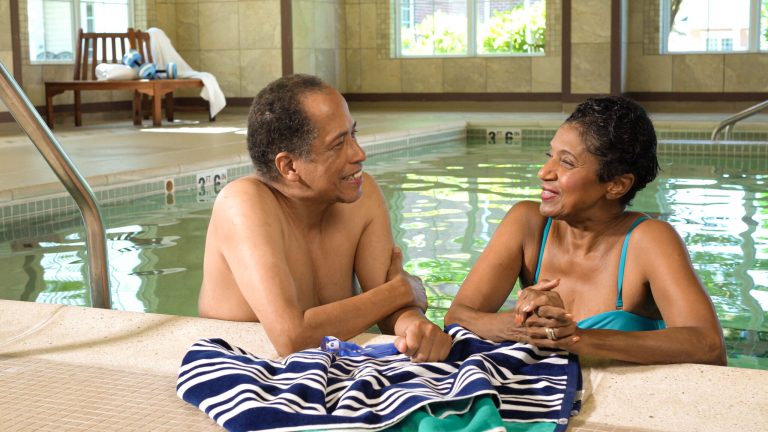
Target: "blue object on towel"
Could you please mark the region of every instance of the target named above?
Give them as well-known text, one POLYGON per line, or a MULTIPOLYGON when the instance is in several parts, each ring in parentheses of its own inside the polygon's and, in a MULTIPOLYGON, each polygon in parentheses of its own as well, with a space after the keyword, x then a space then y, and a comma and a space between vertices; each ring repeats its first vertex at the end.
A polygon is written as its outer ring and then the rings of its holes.
POLYGON ((259 358, 220 339, 202 339, 190 347, 180 366, 177 384, 178 396, 203 411, 220 425, 231 431, 362 429, 378 430, 397 425, 412 413, 423 408, 428 416, 445 411, 446 403, 490 398, 504 421, 520 426, 548 423, 553 431, 565 431, 570 417, 580 409, 581 375, 577 356, 562 350, 535 347, 528 344, 508 342, 496 343, 483 339, 461 327, 453 325, 444 330, 454 339, 451 350, 445 362, 413 363, 403 354, 377 358, 361 355, 346 357, 315 349, 300 351, 279 361, 259 358))
POLYGON ((342 341, 335 337, 327 336, 323 338, 320 348, 322 351, 331 353, 343 357, 365 356, 375 358, 379 358, 399 354, 399 352, 393 343, 376 344, 368 345, 362 347, 354 343, 342 341))

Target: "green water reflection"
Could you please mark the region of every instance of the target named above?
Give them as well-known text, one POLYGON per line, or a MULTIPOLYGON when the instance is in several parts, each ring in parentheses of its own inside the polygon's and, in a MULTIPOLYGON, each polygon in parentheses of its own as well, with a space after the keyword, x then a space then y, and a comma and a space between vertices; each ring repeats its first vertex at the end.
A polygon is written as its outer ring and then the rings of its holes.
MULTIPOLYGON (((407 270, 423 278, 431 301, 428 317, 439 325, 458 288, 511 205, 522 199, 537 200, 540 192, 536 173, 547 149, 539 144, 518 146, 453 143, 371 157, 365 168, 376 177, 389 204, 395 241, 404 248, 407 270)), ((694 266, 708 290, 723 326, 732 365, 768 369, 768 195, 765 191, 768 160, 736 156, 717 158, 683 155, 661 156, 662 174, 636 197, 633 208, 672 223, 688 246, 694 266)), ((196 316, 196 304, 202 273, 203 248, 211 204, 194 190, 177 191, 170 202, 167 196, 154 196, 105 208, 114 307, 119 309, 196 316)), ((2 224, 0 232, 0 298, 79 305, 90 303, 83 282, 85 278, 83 235, 78 214, 70 214, 2 224)))
MULTIPOLYGON (((768 307, 768 195, 764 191, 768 162, 736 157, 717 158, 682 155, 661 156, 662 174, 635 198, 633 208, 670 222, 678 231, 689 248, 694 266, 710 294, 725 331, 731 364, 745 367, 768 368, 768 324, 766 318, 768 307)), ((509 207, 521 199, 537 199, 540 192, 536 175, 546 147, 536 146, 517 148, 483 143, 461 147, 434 147, 375 159, 368 170, 374 173, 391 206, 394 232, 397 243, 407 248, 408 270, 422 277, 428 287, 432 308, 428 317, 440 324, 451 299, 509 207), (407 164, 410 169, 406 172, 389 169, 407 164), (445 165, 455 168, 446 172, 445 165)), ((514 301, 511 295, 507 307, 514 301)))

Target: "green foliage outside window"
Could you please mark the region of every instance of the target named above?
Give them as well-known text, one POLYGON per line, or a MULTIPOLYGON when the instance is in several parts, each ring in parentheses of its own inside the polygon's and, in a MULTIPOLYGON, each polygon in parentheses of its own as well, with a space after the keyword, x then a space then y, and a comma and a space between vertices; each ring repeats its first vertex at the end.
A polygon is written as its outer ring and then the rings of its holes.
MULTIPOLYGON (((520 54, 543 53, 545 48, 546 24, 546 13, 545 2, 539 2, 527 8, 519 5, 510 10, 494 12, 492 17, 486 22, 478 25, 478 54, 520 54)), ((406 55, 422 56, 443 55, 467 55, 467 20, 465 16, 449 14, 439 10, 432 15, 429 15, 411 28, 401 27, 401 52, 406 55)))
POLYGON ((509 11, 495 12, 486 25, 478 29, 478 40, 482 42, 481 53, 543 53, 545 47, 546 25, 546 14, 544 2, 539 2, 528 8, 519 5, 509 11))
POLYGON ((433 15, 428 15, 411 29, 405 28, 401 29, 402 53, 409 55, 458 55, 467 53, 466 18, 462 16, 447 14, 439 10, 433 15))
POLYGON ((763 0, 761 7, 761 23, 762 35, 763 37, 760 43, 760 49, 768 49, 768 1, 763 0))

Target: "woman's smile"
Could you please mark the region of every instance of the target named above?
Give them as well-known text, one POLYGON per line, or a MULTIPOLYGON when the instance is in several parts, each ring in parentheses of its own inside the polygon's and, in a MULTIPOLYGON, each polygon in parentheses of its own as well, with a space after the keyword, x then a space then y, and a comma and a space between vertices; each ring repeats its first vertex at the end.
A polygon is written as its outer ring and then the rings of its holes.
POLYGON ((542 201, 546 201, 551 200, 556 198, 559 194, 555 191, 553 189, 542 186, 542 188, 541 197, 542 201))

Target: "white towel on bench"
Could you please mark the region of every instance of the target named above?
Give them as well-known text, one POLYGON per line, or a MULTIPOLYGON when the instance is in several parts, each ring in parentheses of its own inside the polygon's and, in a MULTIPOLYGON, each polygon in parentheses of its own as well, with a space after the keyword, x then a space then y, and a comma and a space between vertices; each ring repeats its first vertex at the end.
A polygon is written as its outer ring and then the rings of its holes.
POLYGON ((95 73, 97 80, 131 80, 139 78, 138 73, 135 69, 123 64, 117 64, 101 63, 96 66, 95 73))
POLYGON ((159 69, 163 69, 167 63, 176 63, 179 78, 193 78, 200 79, 203 83, 203 89, 200 95, 203 99, 209 101, 210 107, 210 116, 213 117, 226 106, 226 99, 215 77, 211 74, 207 72, 199 72, 192 69, 189 65, 178 53, 174 48, 170 40, 164 32, 158 28, 150 28, 146 31, 150 34, 150 47, 153 59, 159 69))

